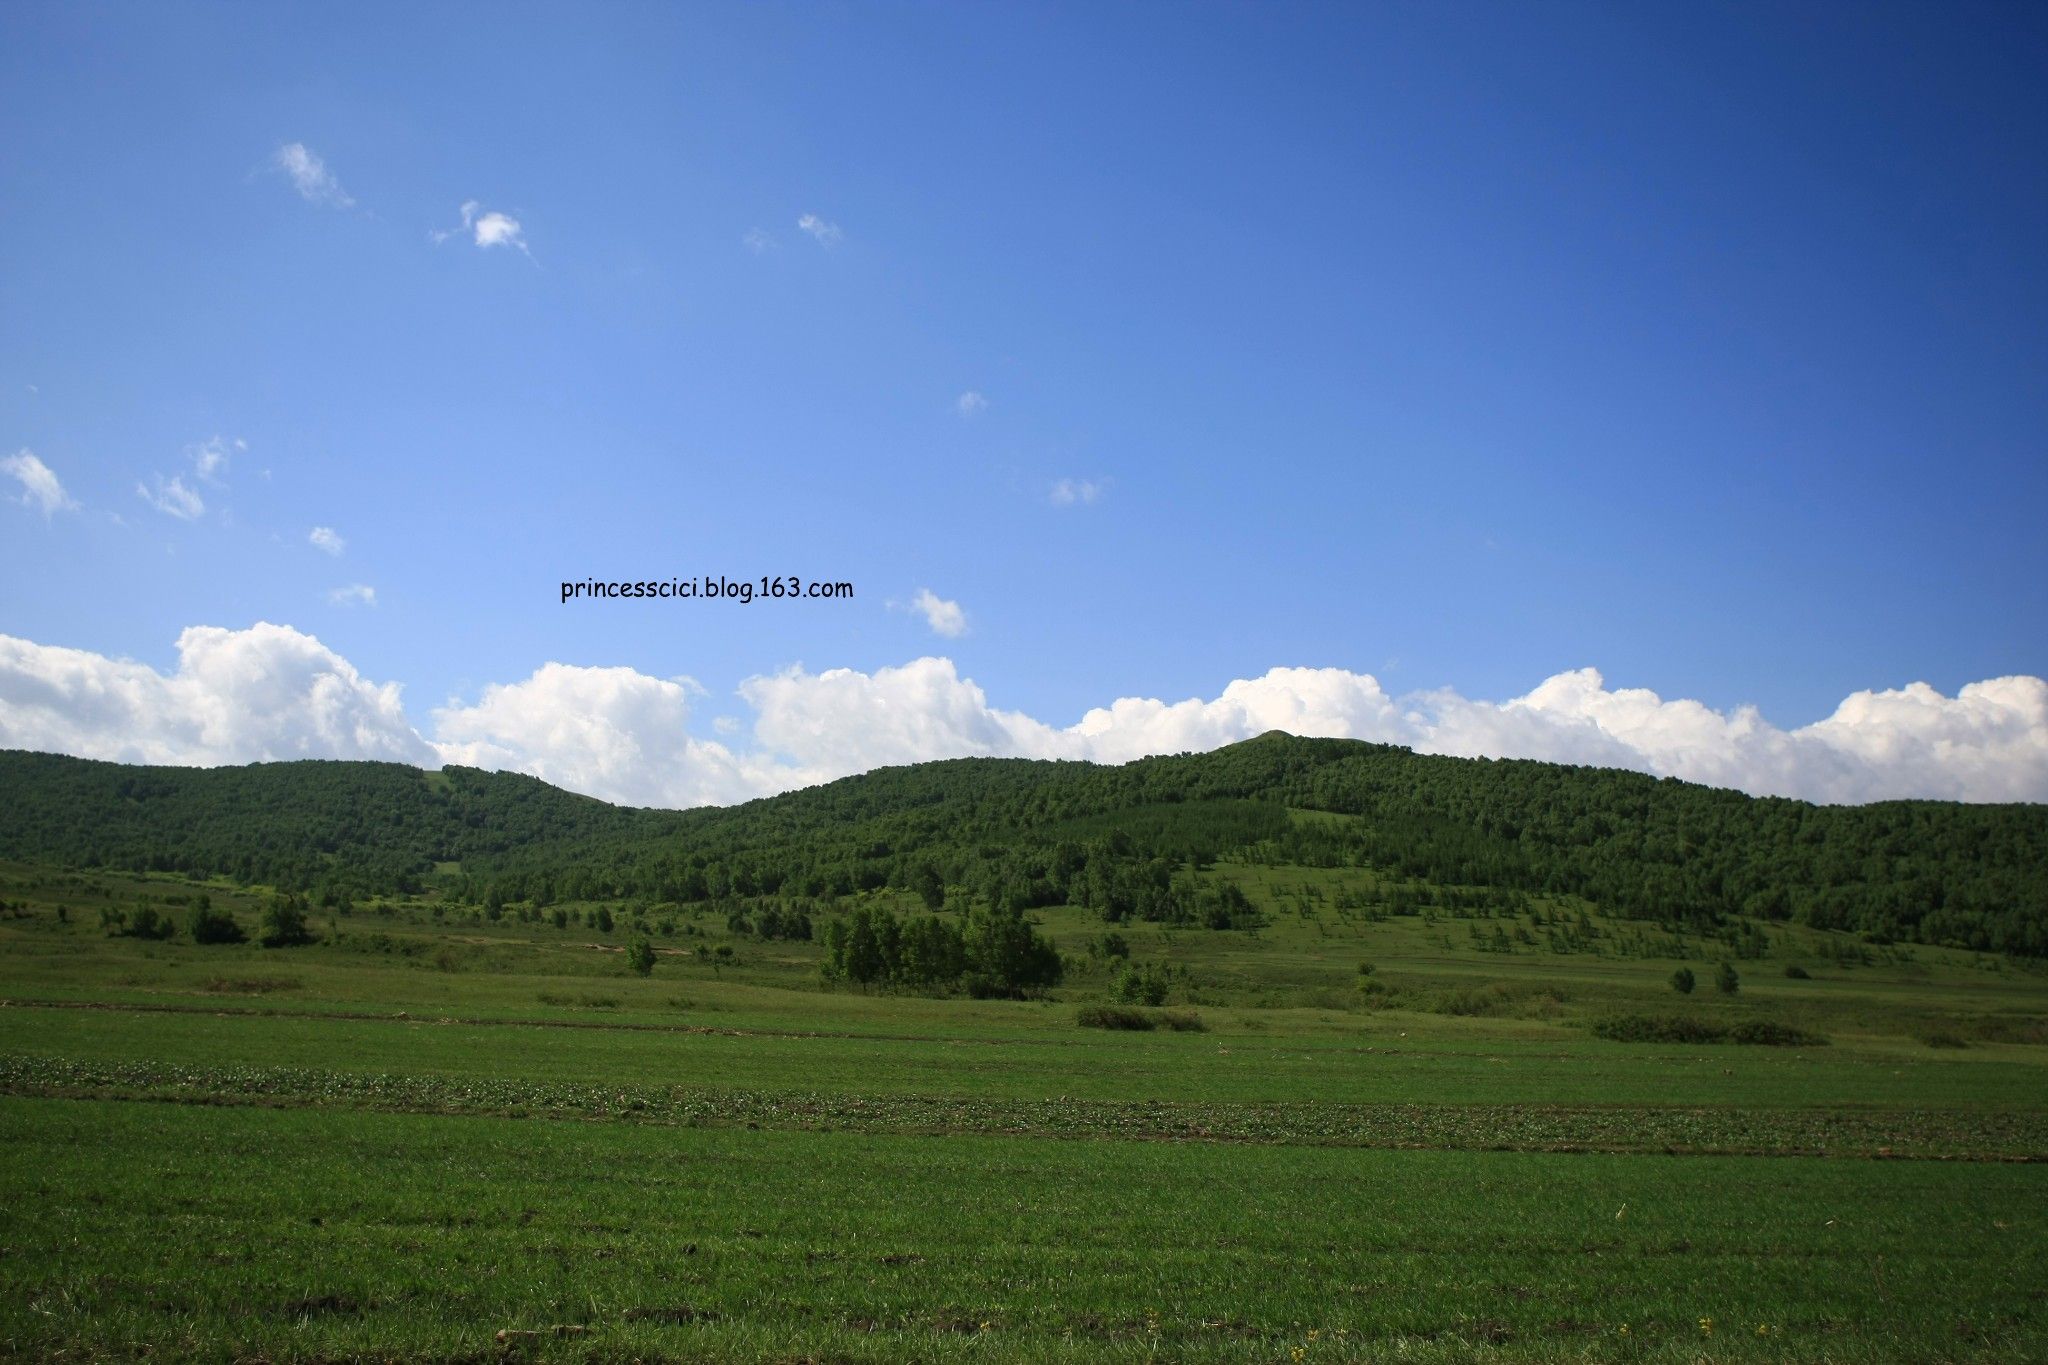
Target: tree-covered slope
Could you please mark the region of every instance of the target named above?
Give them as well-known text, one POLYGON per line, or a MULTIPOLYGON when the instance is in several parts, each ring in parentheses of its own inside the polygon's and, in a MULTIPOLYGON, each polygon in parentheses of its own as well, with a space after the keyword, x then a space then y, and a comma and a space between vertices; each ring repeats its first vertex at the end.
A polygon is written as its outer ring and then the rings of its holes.
POLYGON ((1202 918, 1199 867, 1223 853, 1273 862, 1369 866, 1396 877, 1521 893, 1580 896, 1624 915, 1705 924, 1735 913, 2013 952, 2048 955, 2048 807, 1914 802, 1827 808, 1599 768, 1422 756, 1393 746, 1271 735, 1210 753, 1156 758, 1119 766, 970 758, 888 769, 734 807, 686 812, 631 811, 562 792, 530 778, 452 768, 432 775, 392 764, 302 762, 209 770, 130 767, 34 754, 0 752, 0 856, 217 874, 300 889, 380 890, 419 885, 448 863, 451 894, 525 901, 633 897, 682 902, 765 896, 827 898, 880 887, 952 887, 956 895, 1023 908, 1066 901, 1095 907, 1107 918, 1202 918), (1352 817, 1304 821, 1289 809, 1352 817))

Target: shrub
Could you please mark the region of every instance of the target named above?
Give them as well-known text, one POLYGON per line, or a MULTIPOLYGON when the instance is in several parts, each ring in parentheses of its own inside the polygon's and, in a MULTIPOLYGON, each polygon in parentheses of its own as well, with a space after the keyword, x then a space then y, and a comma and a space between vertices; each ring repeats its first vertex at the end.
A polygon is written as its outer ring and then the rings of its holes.
POLYGON ((639 976, 646 977, 651 975, 655 965, 655 953, 650 942, 644 938, 635 940, 627 949, 625 956, 628 967, 639 976))
POLYGON ((1177 1032, 1206 1032, 1206 1025, 1197 1013, 1187 1010, 1163 1012, 1159 1018, 1159 1023, 1169 1030, 1177 1032))
POLYGON ((257 995, 300 988, 303 984, 300 979, 291 977, 247 977, 233 978, 213 977, 200 988, 208 994, 234 994, 257 995))
POLYGON ((1596 1036, 1613 1041, 1706 1044, 1723 1042, 1726 1036, 1726 1029, 1689 1016, 1666 1016, 1623 1015, 1597 1020, 1591 1027, 1596 1036))
POLYGON ((1165 970, 1156 964, 1147 966, 1127 965, 1120 970, 1112 984, 1112 997, 1120 1003, 1158 1006, 1164 1002, 1170 987, 1170 980, 1165 970))
POLYGON ((1799 980, 1811 980, 1810 974, 1806 969, 1797 964, 1790 964, 1784 970, 1785 978, 1799 980))
POLYGON ((1084 1007, 1077 1012, 1077 1022, 1080 1027, 1127 1031, 1149 1031, 1157 1026, 1153 1017, 1138 1009, 1112 1005, 1084 1007))
POLYGON ((116 911, 111 922, 109 931, 112 935, 151 940, 162 940, 172 938, 178 932, 175 923, 152 908, 143 906, 128 914, 116 911))
POLYGON ((1827 1046, 1827 1038, 1791 1026, 1767 1021, 1747 1020, 1730 1026, 1713 1023, 1688 1016, 1662 1016, 1625 1015, 1596 1020, 1591 1028, 1596 1036, 1613 1041, 1676 1043, 1692 1045, 1736 1044, 1768 1046, 1827 1046))
POLYGON ((315 941, 307 926, 306 914, 301 906, 291 900, 274 899, 266 907, 261 917, 259 941, 266 949, 303 945, 315 941))
POLYGON ((1806 1047, 1827 1045, 1828 1041, 1825 1037, 1788 1025, 1767 1021, 1752 1020, 1736 1024, 1727 1030, 1727 1040, 1732 1043, 1749 1045, 1806 1047))
POLYGON ((1961 1049, 1969 1046, 1968 1042, 1959 1034, 1951 1030, 1937 1028, 1925 1031, 1919 1035, 1919 1040, 1925 1045, 1931 1048, 1950 1049, 1961 1049))
POLYGON ((1723 961, 1717 969, 1715 980, 1717 990, 1722 994, 1733 995, 1739 990, 1739 975, 1730 963, 1723 961))
POLYGON ((187 918, 187 931, 194 944, 235 944, 246 941, 246 934, 232 915, 223 910, 216 910, 205 904, 206 898, 202 896, 201 903, 193 908, 187 918))
POLYGON ((1361 978, 1372 976, 1376 970, 1375 964, 1370 961, 1360 961, 1357 966, 1357 973, 1361 978))
POLYGON ((1107 931, 1091 942, 1088 948, 1090 955, 1106 959, 1128 960, 1130 956, 1129 943, 1121 933, 1114 931, 1107 931))
POLYGON ((1696 981, 1695 975, 1689 968, 1681 967, 1671 975, 1670 982, 1673 989, 1680 994, 1689 994, 1695 989, 1696 981))

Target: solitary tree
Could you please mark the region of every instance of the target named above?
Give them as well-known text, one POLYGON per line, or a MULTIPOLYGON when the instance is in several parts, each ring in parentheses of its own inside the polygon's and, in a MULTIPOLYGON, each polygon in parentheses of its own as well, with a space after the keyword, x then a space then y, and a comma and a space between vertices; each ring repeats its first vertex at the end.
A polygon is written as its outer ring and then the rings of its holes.
POLYGON ((302 945, 314 941, 308 928, 304 907, 295 899, 272 899, 263 912, 260 925, 260 941, 263 946, 272 948, 302 945))
POLYGON ((627 965, 637 974, 643 977, 651 975, 655 962, 655 953, 649 940, 642 938, 634 941, 626 950, 627 965))
POLYGON ((1739 990, 1739 976, 1731 964, 1725 961, 1720 964, 1716 974, 1716 987, 1721 993, 1732 995, 1739 990))
POLYGON ((1670 982, 1673 989, 1682 994, 1689 994, 1694 990, 1696 982, 1694 974, 1689 968, 1681 967, 1671 975, 1670 982))

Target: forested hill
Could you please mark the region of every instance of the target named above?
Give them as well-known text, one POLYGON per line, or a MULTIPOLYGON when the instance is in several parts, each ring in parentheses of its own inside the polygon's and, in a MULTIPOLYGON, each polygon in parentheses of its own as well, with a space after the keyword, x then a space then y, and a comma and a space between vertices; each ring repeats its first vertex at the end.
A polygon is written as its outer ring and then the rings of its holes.
POLYGON ((1232 924, 1201 870, 1216 857, 1370 868, 1404 881, 1523 894, 1574 894, 1623 915, 1705 925, 1739 914, 2035 955, 2048 954, 2048 806, 1914 802, 1823 808, 1606 769, 1424 756, 1397 747, 1273 734, 1206 754, 1153 758, 1121 766, 1001 759, 952 760, 884 770, 730 808, 667 813, 614 807, 520 776, 452 767, 432 774, 394 764, 310 761, 218 769, 139 767, 0 751, 0 857, 216 875, 328 896, 431 889, 477 903, 631 898, 680 903, 774 897, 818 902, 884 886, 922 892, 933 906, 978 900, 1019 908, 1072 901, 1120 917, 1232 924))

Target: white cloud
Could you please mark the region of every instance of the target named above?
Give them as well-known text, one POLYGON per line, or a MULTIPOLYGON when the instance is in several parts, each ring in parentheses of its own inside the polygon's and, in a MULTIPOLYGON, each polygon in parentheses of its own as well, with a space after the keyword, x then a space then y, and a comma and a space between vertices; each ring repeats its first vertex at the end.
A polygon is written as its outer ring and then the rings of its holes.
POLYGON ((335 605, 372 607, 376 606, 376 592, 372 586, 361 584, 353 584, 331 590, 328 595, 329 601, 335 605))
POLYGON ((246 452, 247 446, 245 441, 238 439, 229 441, 217 435, 188 447, 186 453, 198 477, 209 483, 220 484, 233 455, 246 452))
POLYGON ((748 230, 742 237, 742 244, 751 252, 758 255, 766 252, 774 246, 774 238, 759 226, 748 230))
POLYGON ((1054 483, 1049 494, 1050 501, 1056 506, 1085 505, 1095 503, 1104 491, 1104 486, 1097 481, 1068 478, 1062 478, 1054 483))
POLYGON ((373 685, 318 640, 288 627, 263 623, 242 631, 193 626, 178 637, 178 667, 166 674, 142 664, 0 635, 0 747, 62 752, 124 762, 207 765, 312 757, 382 759, 429 765, 438 757, 406 721, 397 684, 373 685))
POLYGON ((1640 689, 1610 689, 1593 669, 1558 674, 1522 696, 1495 703, 1443 691, 1392 697, 1372 675, 1333 668, 1279 668, 1228 684, 1213 698, 1120 698, 1063 727, 991 705, 981 687, 940 657, 870 671, 789 669, 748 679, 737 690, 753 719, 714 718, 720 742, 687 733, 699 689, 690 680, 558 663, 435 710, 432 740, 411 728, 394 685, 375 686, 312 637, 267 623, 242 631, 197 626, 181 635, 175 672, 0 636, 0 745, 146 762, 213 764, 299 756, 395 758, 427 765, 445 761, 515 769, 609 800, 668 807, 731 802, 887 765, 974 754, 1122 762, 1145 755, 1210 749, 1279 728, 1301 735, 1361 738, 1407 745, 1421 751, 1616 766, 1763 793, 1847 803, 1906 797, 2048 802, 2048 681, 2017 676, 1969 684, 1951 698, 1924 684, 1852 694, 1825 720, 1787 731, 1747 707, 1725 712, 1640 689))
POLYGON ((816 214, 806 213, 797 222, 798 229, 813 237, 820 244, 829 248, 838 245, 843 239, 844 234, 840 227, 823 219, 816 214))
POLYGON ((463 233, 468 233, 477 247, 484 249, 503 246, 515 248, 532 259, 532 254, 524 237, 522 224, 510 215, 494 210, 484 210, 477 200, 463 202, 460 209, 462 225, 459 229, 429 232, 430 239, 438 244, 463 233))
POLYGON ((0 471, 18 480, 23 490, 18 499, 22 504, 39 510, 46 520, 59 511, 77 510, 78 504, 67 492, 56 474, 30 450, 24 448, 0 461, 0 471))
POLYGON ((195 520, 205 513, 205 504, 201 496, 184 482, 181 476, 174 476, 166 480, 161 474, 154 477, 154 486, 142 482, 137 485, 137 494, 161 512, 182 520, 195 520))
POLYGON ((988 404, 984 395, 977 390, 968 390, 959 395, 954 406, 959 415, 966 418, 976 417, 986 410, 988 404))
POLYGON ((923 615, 931 630, 942 637, 953 638, 963 635, 967 628, 966 614, 958 602, 939 598, 927 588, 920 588, 911 603, 911 608, 923 615))
POLYGON ((308 539, 310 544, 330 555, 338 557, 343 553, 346 547, 346 540, 332 528, 318 525, 310 531, 308 539))
POLYGON ((793 784, 764 764, 738 757, 723 744, 693 738, 686 732, 694 688, 687 680, 655 678, 624 667, 580 667, 550 662, 521 683, 488 686, 474 705, 451 704, 434 712, 440 753, 446 762, 524 771, 561 786, 623 804, 674 807, 729 803, 793 784))
MULTIPOLYGON (((206 504, 202 494, 181 475, 167 477, 158 473, 150 483, 138 483, 137 494, 165 514, 183 520, 196 520, 206 512, 206 504)), ((239 439, 229 440, 217 435, 185 447, 184 453, 198 481, 219 488, 225 488, 225 475, 232 458, 247 451, 247 442, 239 439)))
POLYGON ((294 142, 280 146, 273 154, 272 166, 286 175, 299 195, 308 202, 338 208, 349 208, 355 202, 344 190, 320 157, 302 143, 294 142))

